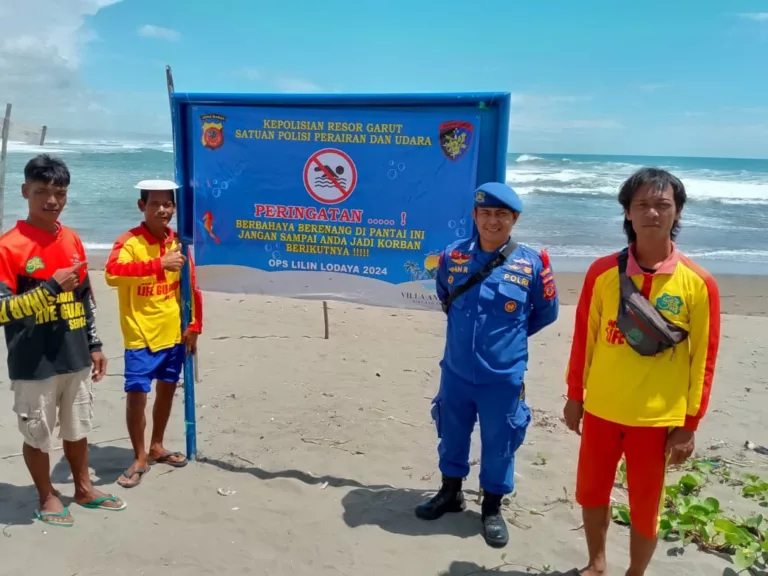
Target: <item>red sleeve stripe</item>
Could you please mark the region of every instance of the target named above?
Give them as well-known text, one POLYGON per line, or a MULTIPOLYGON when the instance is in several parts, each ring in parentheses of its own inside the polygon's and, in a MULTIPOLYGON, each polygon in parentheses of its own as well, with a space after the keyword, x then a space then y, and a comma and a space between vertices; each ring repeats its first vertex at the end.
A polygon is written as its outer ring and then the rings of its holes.
POLYGON ((108 258, 105 268, 105 272, 111 276, 122 277, 144 277, 158 275, 162 270, 158 259, 142 262, 119 262, 118 259, 123 248, 129 241, 135 237, 134 231, 130 231, 120 236, 115 242, 108 258))
POLYGON ((704 378, 702 386, 702 395, 699 408, 694 419, 699 421, 707 411, 713 381, 720 340, 721 323, 720 321, 721 309, 719 289, 715 279, 710 273, 686 257, 681 255, 682 263, 699 276, 705 284, 709 302, 709 326, 704 378))
POLYGON ((570 399, 583 400, 584 377, 587 355, 589 323, 589 314, 592 303, 595 283, 599 277, 612 268, 617 266, 617 253, 597 259, 590 267, 586 275, 576 311, 574 332, 568 368, 567 383, 570 399))

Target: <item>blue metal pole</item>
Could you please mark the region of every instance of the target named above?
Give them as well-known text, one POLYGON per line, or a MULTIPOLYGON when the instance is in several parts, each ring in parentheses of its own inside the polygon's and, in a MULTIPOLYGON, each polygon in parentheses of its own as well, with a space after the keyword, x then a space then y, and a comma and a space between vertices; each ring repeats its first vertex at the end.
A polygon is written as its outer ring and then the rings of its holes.
MULTIPOLYGON (((191 320, 192 294, 189 246, 193 239, 193 228, 189 224, 190 220, 191 200, 187 192, 186 173, 184 169, 183 126, 183 120, 180 116, 179 109, 174 103, 172 97, 174 90, 172 74, 170 66, 166 66, 166 77, 171 113, 174 150, 175 178, 179 188, 177 192, 177 225, 182 246, 182 254, 186 257, 186 262, 181 271, 182 333, 188 328, 191 320)), ((197 454, 194 357, 188 354, 185 358, 183 369, 184 389, 184 409, 186 450, 187 460, 196 460, 197 454)))
MULTIPOLYGON (((187 459, 192 460, 197 458, 196 427, 195 386, 194 367, 194 360, 192 355, 187 355, 184 364, 184 387, 185 431, 187 459)), ((183 308, 182 321, 182 329, 186 331, 191 319, 191 299, 192 299, 190 266, 189 261, 189 243, 182 241, 182 252, 187 259, 187 262, 182 269, 181 288, 183 308)))

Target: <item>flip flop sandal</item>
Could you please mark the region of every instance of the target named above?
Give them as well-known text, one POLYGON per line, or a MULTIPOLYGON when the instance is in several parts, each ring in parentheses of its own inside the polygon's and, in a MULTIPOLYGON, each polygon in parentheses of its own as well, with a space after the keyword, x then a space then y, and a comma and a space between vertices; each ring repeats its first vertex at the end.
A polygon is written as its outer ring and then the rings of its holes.
POLYGON ((148 467, 144 469, 137 469, 131 472, 130 468, 125 470, 121 476, 121 478, 125 478, 129 483, 132 477, 138 474, 138 478, 134 483, 127 485, 121 483, 119 478, 117 484, 124 488, 132 488, 138 486, 141 482, 144 475, 151 469, 148 467))
POLYGON ((47 520, 47 518, 59 518, 63 519, 69 517, 69 507, 64 507, 63 511, 59 513, 50 512, 46 512, 38 510, 34 510, 35 517, 40 521, 51 526, 68 527, 72 527, 74 523, 72 519, 64 521, 47 520))
POLYGON ((184 467, 188 464, 188 460, 184 457, 182 453, 178 452, 167 452, 155 460, 150 460, 150 465, 159 464, 166 464, 173 467, 178 468, 184 467), (170 459, 173 457, 180 457, 185 458, 181 461, 174 461, 170 459))
POLYGON ((98 498, 90 502, 78 504, 81 506, 88 509, 96 509, 108 511, 121 511, 126 509, 127 505, 126 503, 115 496, 111 494, 110 495, 98 498), (113 506, 103 505, 107 502, 120 503, 120 506, 113 506))

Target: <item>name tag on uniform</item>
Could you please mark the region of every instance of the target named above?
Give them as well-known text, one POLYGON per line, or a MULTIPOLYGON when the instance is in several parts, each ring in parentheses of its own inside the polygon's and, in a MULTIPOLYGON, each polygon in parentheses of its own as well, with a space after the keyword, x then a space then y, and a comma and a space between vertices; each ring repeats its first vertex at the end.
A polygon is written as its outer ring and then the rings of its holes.
POLYGON ((524 287, 529 287, 530 283, 530 279, 515 274, 506 273, 502 276, 503 281, 509 282, 524 287))

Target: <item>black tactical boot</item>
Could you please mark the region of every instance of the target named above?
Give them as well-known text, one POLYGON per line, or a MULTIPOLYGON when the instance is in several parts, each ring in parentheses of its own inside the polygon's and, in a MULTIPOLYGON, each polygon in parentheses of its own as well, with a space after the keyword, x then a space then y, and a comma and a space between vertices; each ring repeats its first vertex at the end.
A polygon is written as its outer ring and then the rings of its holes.
POLYGON ((462 478, 454 478, 443 476, 442 481, 442 486, 436 495, 429 500, 416 507, 415 512, 416 516, 425 520, 434 520, 439 518, 445 514, 450 512, 454 513, 463 511, 466 506, 462 490, 462 478))
POLYGON ((484 529, 484 537, 487 544, 492 547, 499 548, 506 546, 509 539, 509 535, 507 526, 501 512, 501 508, 502 496, 485 492, 482 504, 482 518, 484 529))

